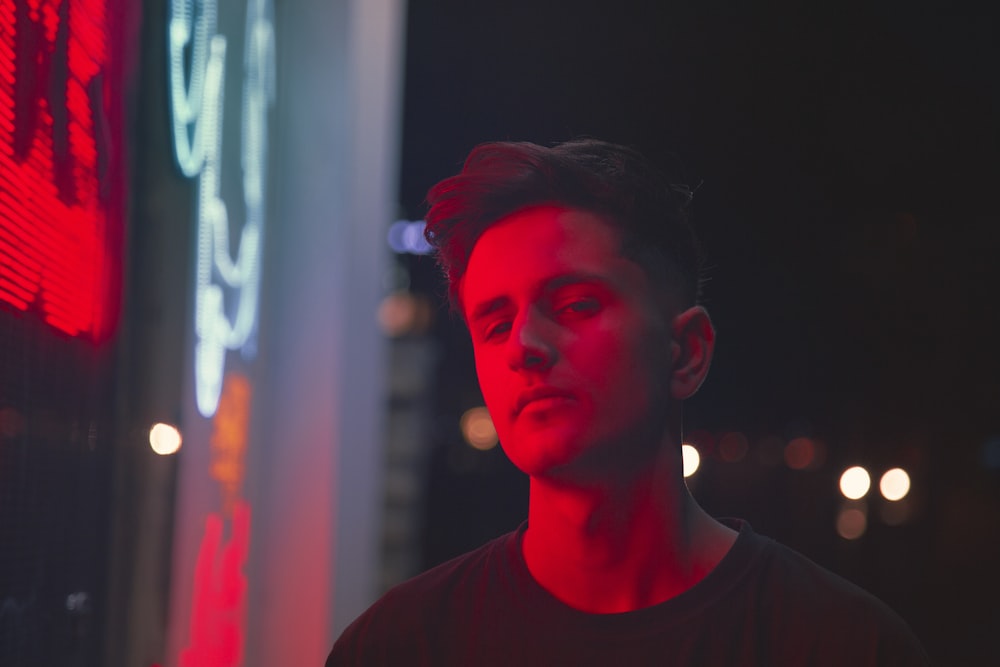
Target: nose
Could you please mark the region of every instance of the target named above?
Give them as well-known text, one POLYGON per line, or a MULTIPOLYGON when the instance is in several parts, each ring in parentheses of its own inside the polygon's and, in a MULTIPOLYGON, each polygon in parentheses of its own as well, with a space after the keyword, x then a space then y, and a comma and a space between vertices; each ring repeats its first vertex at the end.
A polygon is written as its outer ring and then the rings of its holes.
POLYGON ((507 342, 507 360, 511 369, 516 371, 529 370, 543 370, 551 367, 555 360, 556 352, 546 329, 544 318, 540 314, 529 311, 520 315, 512 325, 512 330, 507 342))

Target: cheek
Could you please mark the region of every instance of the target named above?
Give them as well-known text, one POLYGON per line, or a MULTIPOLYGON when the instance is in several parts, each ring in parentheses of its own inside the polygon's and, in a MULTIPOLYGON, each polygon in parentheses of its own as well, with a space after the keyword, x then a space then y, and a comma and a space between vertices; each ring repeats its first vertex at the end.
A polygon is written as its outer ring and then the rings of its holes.
POLYGON ((667 347, 647 336, 622 337, 619 332, 608 332, 607 335, 591 338, 574 347, 575 366, 580 374, 589 380, 589 384, 611 404, 630 413, 638 409, 646 409, 650 403, 658 402, 669 379, 669 361, 662 350, 667 347))
POLYGON ((504 418, 504 400, 505 388, 508 384, 500 375, 500 370, 495 362, 476 353, 475 360, 475 368, 481 392, 494 421, 504 418))
POLYGON ((566 348, 568 356, 574 360, 574 365, 581 374, 603 384, 618 383, 629 377, 635 377, 642 365, 635 358, 640 350, 630 341, 622 338, 619 332, 607 330, 597 330, 592 335, 579 337, 566 348))

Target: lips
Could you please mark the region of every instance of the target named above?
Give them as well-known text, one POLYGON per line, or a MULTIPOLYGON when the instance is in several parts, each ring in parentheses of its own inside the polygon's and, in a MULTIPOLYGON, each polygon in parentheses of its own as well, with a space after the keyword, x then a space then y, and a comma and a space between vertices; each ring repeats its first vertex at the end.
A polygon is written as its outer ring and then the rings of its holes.
POLYGON ((561 398, 572 399, 573 395, 566 391, 550 387, 539 387, 526 390, 520 394, 515 405, 514 415, 516 416, 522 412, 529 404, 533 402, 551 398, 561 398))

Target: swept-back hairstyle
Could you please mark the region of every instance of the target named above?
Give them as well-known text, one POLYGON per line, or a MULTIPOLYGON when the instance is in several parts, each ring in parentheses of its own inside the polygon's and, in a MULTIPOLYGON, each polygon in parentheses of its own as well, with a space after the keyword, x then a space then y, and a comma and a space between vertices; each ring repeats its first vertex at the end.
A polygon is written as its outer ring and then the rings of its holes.
POLYGON ((622 241, 621 254, 643 267, 654 286, 673 297, 681 307, 696 304, 700 292, 701 251, 684 209, 692 196, 688 187, 672 184, 641 155, 631 148, 593 139, 579 139, 548 147, 526 142, 495 142, 478 145, 469 155, 461 172, 436 184, 428 191, 425 236, 437 253, 437 259, 448 280, 451 308, 461 311, 457 292, 474 244, 488 227, 508 215, 532 205, 553 204, 594 212, 620 231, 622 241))

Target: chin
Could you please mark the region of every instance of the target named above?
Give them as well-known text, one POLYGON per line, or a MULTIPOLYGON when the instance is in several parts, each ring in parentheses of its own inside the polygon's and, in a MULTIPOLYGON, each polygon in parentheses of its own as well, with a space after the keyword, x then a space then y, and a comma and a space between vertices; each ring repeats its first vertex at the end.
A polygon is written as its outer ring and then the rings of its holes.
POLYGON ((504 451, 513 464, 524 473, 532 477, 568 480, 587 467, 586 461, 595 457, 587 453, 591 449, 578 435, 549 433, 547 437, 521 438, 514 447, 504 447, 504 451))

